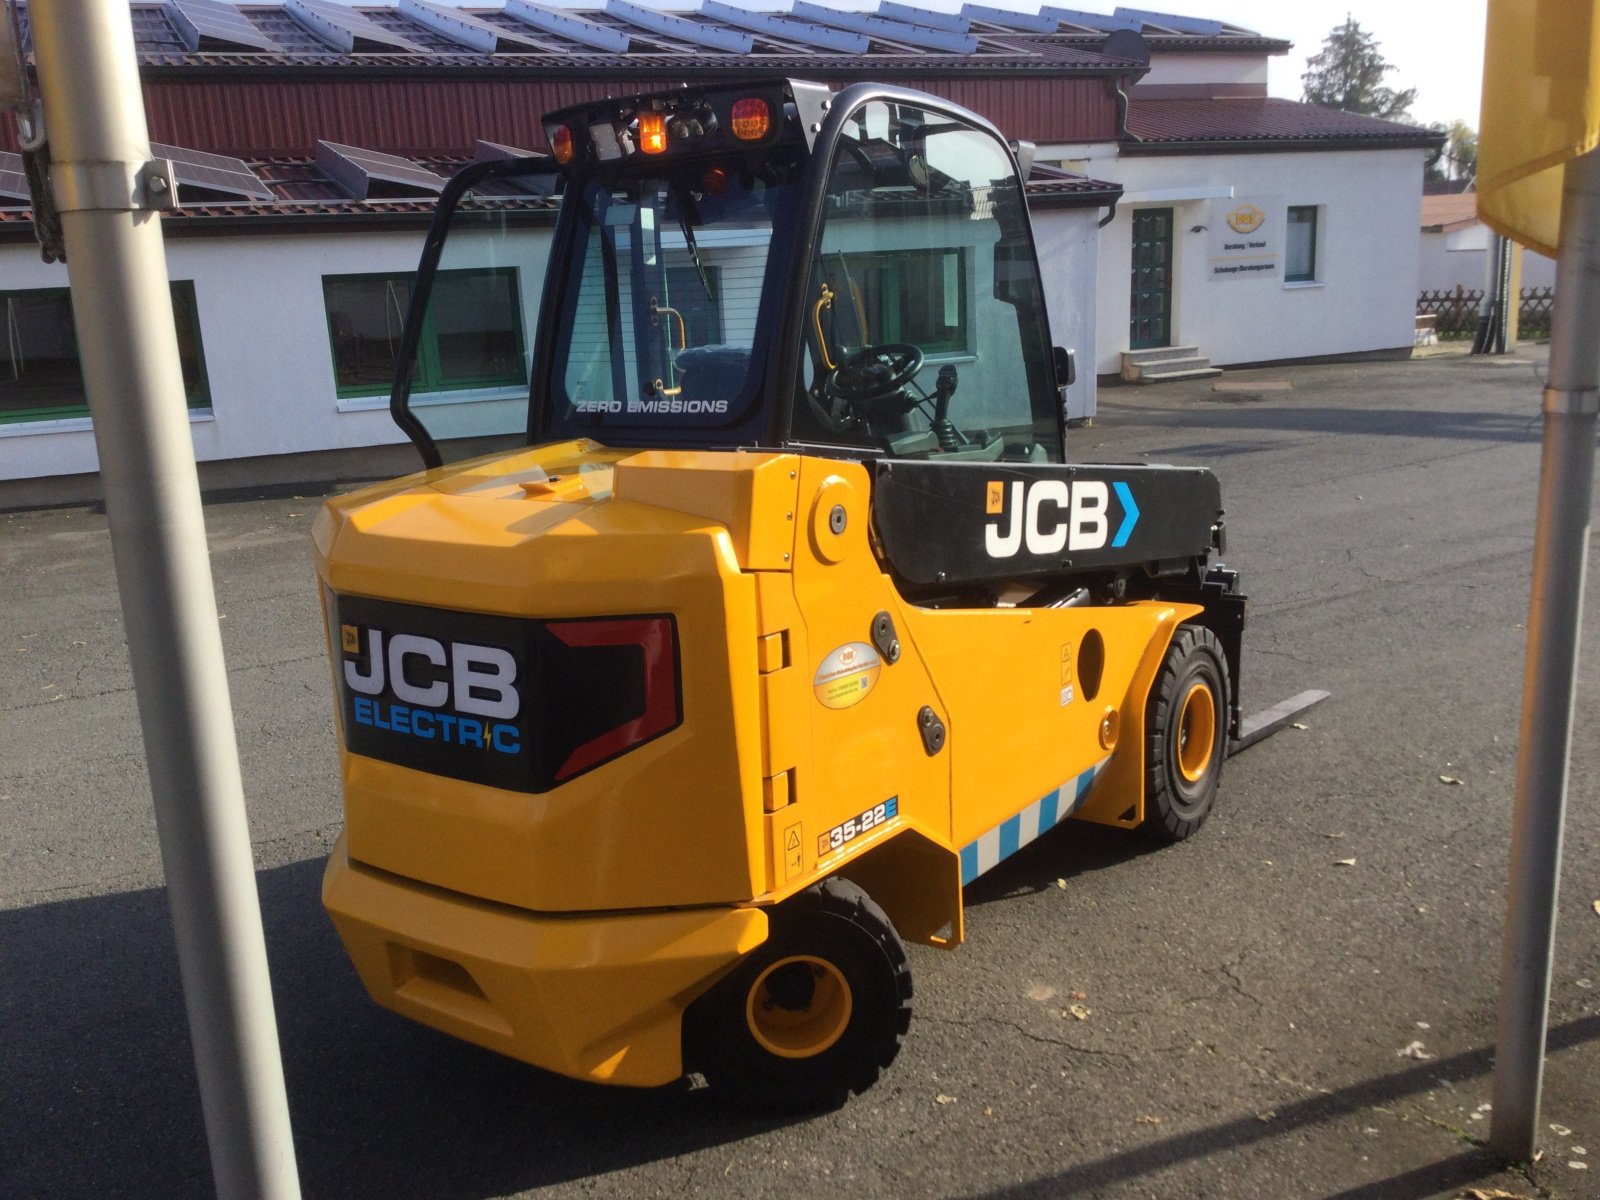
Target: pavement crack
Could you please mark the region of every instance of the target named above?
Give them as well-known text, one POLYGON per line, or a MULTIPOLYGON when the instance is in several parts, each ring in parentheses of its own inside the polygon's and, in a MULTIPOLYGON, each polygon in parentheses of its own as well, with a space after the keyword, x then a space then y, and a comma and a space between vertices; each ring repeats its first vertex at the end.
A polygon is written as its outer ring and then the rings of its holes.
POLYGON ((1131 1062, 1139 1061, 1138 1056, 1131 1053, 1081 1045, 1066 1039, 1039 1034, 1029 1030, 1018 1022, 994 1016, 967 1020, 952 1018, 924 1016, 918 1020, 936 1024, 942 1024, 971 1029, 983 1025, 994 1025, 1006 1027, 1034 1042, 1057 1046, 1079 1054, 1118 1059, 1131 1062))

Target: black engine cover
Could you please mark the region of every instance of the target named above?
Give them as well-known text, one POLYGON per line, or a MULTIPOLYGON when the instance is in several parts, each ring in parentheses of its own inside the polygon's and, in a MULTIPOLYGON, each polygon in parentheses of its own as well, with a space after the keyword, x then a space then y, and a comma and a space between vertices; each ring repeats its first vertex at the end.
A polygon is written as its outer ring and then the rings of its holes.
POLYGON ((889 568, 901 581, 923 587, 1146 566, 1153 574, 1179 570, 1211 553, 1214 527, 1222 517, 1220 486, 1207 469, 1169 466, 977 463, 895 460, 874 463, 873 519, 889 568))

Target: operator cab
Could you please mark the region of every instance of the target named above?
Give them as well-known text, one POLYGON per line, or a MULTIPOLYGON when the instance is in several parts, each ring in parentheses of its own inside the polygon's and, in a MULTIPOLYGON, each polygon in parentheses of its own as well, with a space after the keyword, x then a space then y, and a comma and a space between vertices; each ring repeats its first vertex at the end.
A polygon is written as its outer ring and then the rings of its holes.
POLYGON ((866 459, 1043 464, 1064 459, 1062 379, 1050 345, 1034 247, 1016 160, 996 130, 980 117, 922 94, 862 83, 835 95, 815 83, 772 81, 696 88, 567 108, 544 120, 553 156, 475 164, 456 176, 441 201, 411 301, 391 410, 430 464, 514 445, 587 438, 613 448, 776 449, 866 459), (524 352, 519 332, 538 308, 533 353, 524 352), (562 197, 551 235, 548 200, 553 172, 562 197), (463 387, 452 387, 442 364, 455 357, 463 387), (524 382, 509 382, 504 364, 518 357, 524 382), (533 281, 546 276, 541 303, 533 281))

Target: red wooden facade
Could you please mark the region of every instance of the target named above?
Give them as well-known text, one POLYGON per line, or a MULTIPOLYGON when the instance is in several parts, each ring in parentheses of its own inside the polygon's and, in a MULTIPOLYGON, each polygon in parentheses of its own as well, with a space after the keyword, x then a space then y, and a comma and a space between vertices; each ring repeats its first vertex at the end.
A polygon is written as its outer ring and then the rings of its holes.
MULTIPOLYGON (((248 159, 311 155, 319 138, 416 158, 469 156, 477 138, 537 151, 546 149, 539 118, 545 112, 590 99, 675 86, 681 80, 627 75, 551 78, 432 73, 406 76, 345 71, 306 75, 279 70, 258 73, 235 69, 189 73, 145 72, 144 91, 151 137, 157 142, 248 159)), ((989 118, 1009 137, 1044 143, 1116 140, 1117 103, 1111 78, 1088 76, 1011 76, 938 76, 899 78, 894 82, 949 98, 989 118)), ((15 150, 13 123, 0 120, 0 148, 15 150)))

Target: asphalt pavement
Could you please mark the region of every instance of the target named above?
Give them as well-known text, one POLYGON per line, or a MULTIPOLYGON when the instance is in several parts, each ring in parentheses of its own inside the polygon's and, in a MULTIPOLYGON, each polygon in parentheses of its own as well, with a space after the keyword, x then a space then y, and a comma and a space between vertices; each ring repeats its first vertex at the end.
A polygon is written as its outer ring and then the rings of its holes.
MULTIPOLYGON (((307 1197, 734 1196, 1410 1200, 1465 1197, 1600 1197, 1600 743, 1600 571, 1590 572, 1538 1161, 1507 1166, 1485 1150, 1539 450, 1543 350, 1527 346, 1506 361, 1464 358, 1228 372, 1221 392, 1209 382, 1103 390, 1100 419, 1072 437, 1074 458, 1210 465, 1222 480, 1231 552, 1252 599, 1242 678, 1247 713, 1314 686, 1333 696, 1291 728, 1228 761, 1216 814, 1191 841, 1159 851, 1115 831, 1070 825, 1035 842, 967 889, 967 944, 953 952, 912 948, 917 1007, 906 1048, 878 1086, 834 1113, 798 1120, 730 1114, 682 1087, 636 1093, 574 1083, 453 1041, 380 1010, 365 997, 319 905, 320 864, 340 824, 331 699, 308 542, 315 495, 228 500, 206 508, 300 1168, 307 1197)), ((89 508, 0 514, 0 1198, 200 1197, 212 1191, 104 518, 89 508)))

